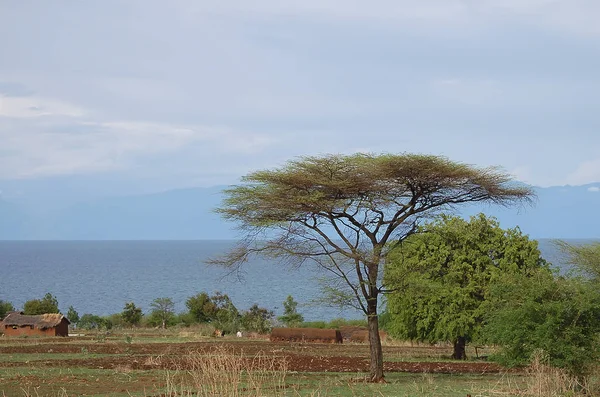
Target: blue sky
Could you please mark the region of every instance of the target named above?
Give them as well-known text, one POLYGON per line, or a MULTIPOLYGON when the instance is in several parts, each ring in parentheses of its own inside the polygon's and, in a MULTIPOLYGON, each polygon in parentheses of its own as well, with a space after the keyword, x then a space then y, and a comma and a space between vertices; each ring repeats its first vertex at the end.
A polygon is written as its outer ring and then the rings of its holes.
POLYGON ((384 0, 375 2, 330 0, 115 1, 0 1, 0 190, 5 198, 28 194, 113 195, 153 192, 182 187, 230 184, 251 170, 274 167, 295 156, 320 153, 385 152, 430 153, 481 166, 499 165, 523 181, 540 186, 600 182, 600 22, 599 0, 384 0))

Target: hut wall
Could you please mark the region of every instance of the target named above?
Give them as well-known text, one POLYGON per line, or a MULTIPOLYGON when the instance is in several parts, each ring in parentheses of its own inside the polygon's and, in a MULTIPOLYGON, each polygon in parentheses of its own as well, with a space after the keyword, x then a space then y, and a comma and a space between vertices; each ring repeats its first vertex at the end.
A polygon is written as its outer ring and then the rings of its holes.
MULTIPOLYGON (((25 336, 23 335, 32 336, 55 336, 55 328, 41 329, 33 328, 28 325, 23 326, 18 326, 14 329, 13 326, 7 326, 3 329, 6 336, 25 336)), ((68 336, 68 329, 67 334, 68 336)))
POLYGON ((61 336, 68 337, 69 330, 68 325, 68 321, 63 318, 59 324, 54 328, 54 336, 61 336))

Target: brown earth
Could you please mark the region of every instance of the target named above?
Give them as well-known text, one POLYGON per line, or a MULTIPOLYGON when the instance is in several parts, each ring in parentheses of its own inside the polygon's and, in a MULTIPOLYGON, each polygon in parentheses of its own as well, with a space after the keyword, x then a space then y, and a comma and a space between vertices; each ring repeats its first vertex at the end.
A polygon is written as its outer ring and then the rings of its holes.
MULTIPOLYGON (((39 340, 34 343, 25 342, 19 346, 0 342, 0 367, 18 367, 29 366, 37 368, 52 367, 110 369, 128 368, 133 369, 186 369, 187 363, 186 356, 192 353, 209 354, 217 348, 223 348, 250 356, 261 353, 271 357, 282 357, 288 362, 288 371, 307 372, 367 372, 369 365, 369 350, 366 344, 344 344, 340 345, 299 343, 271 342, 260 340, 248 340, 226 339, 219 341, 212 339, 205 342, 159 343, 125 343, 121 341, 111 341, 99 343, 73 338, 59 340, 39 340), (33 355, 27 362, 14 362, 5 360, 1 358, 24 353, 33 355), (52 357, 52 354, 76 354, 76 358, 52 357), (109 354, 104 357, 87 357, 94 354, 109 354), (34 357, 36 353, 45 354, 38 359, 34 357)), ((453 361, 443 358, 451 355, 451 349, 435 347, 384 346, 385 372, 469 373, 496 373, 502 370, 498 365, 483 361, 473 361, 463 362, 453 361)))

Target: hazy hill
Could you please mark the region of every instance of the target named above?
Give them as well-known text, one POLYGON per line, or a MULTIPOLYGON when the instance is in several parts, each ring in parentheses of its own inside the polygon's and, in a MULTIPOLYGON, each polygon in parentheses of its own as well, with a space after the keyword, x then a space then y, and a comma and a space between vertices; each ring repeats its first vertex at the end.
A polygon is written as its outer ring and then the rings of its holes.
MULTIPOLYGON (((26 205, 16 200, 9 201, 0 199, 0 239, 53 239, 84 240, 107 239, 230 239, 238 236, 233 225, 225 222, 211 211, 221 202, 221 187, 174 190, 155 194, 108 198, 94 201, 88 201, 53 211, 35 211, 31 206, 31 197, 26 205)), ((503 209, 495 207, 472 207, 464 210, 462 214, 469 215, 481 211, 499 218, 502 227, 520 226, 524 232, 535 238, 600 238, 600 183, 590 185, 537 188, 538 199, 533 207, 503 209)))

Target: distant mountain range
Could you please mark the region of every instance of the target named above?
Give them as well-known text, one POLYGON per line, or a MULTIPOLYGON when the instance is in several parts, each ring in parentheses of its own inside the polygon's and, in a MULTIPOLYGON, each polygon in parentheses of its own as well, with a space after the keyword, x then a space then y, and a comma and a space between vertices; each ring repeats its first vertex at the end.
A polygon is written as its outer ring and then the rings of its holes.
MULTIPOLYGON (((0 240, 127 240, 158 239, 163 240, 184 239, 233 239, 239 237, 234 225, 224 221, 212 210, 221 203, 223 186, 208 188, 195 188, 175 190, 154 194, 108 198, 71 205, 65 208, 41 211, 33 206, 31 199, 27 203, 14 199, 0 199, 0 240)), ((534 238, 600 238, 600 182, 591 185, 535 188, 538 196, 534 206, 521 208, 477 207, 472 206, 461 210, 461 214, 466 216, 481 212, 496 217, 504 228, 519 226, 523 232, 534 238)))

